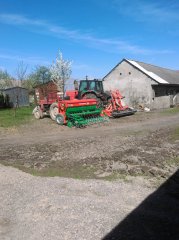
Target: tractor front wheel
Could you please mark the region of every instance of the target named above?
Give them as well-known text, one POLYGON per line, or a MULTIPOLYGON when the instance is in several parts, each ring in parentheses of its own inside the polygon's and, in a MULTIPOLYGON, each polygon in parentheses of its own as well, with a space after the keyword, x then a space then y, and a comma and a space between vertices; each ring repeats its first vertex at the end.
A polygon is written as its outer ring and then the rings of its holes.
POLYGON ((57 124, 62 125, 64 124, 64 116, 61 114, 57 114, 56 116, 56 120, 57 124))
POLYGON ((36 106, 33 111, 34 116, 36 119, 40 119, 43 118, 43 113, 40 107, 41 106, 36 106))
POLYGON ((58 104, 56 103, 52 103, 50 107, 50 115, 51 119, 55 121, 56 119, 56 117, 58 113, 58 104))

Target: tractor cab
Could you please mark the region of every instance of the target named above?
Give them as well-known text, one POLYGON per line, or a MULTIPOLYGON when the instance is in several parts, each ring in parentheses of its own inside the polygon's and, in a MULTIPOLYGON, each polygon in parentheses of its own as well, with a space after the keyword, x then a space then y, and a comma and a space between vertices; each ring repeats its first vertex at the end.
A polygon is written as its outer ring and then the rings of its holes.
POLYGON ((79 87, 79 91, 81 94, 82 95, 87 92, 93 92, 100 93, 104 93, 103 84, 103 82, 99 80, 95 79, 93 80, 81 80, 80 83, 79 87))
POLYGON ((79 99, 83 98, 90 99, 97 99, 98 105, 100 107, 102 107, 108 103, 108 99, 112 98, 111 97, 109 93, 105 92, 104 93, 103 82, 104 81, 96 79, 92 80, 85 79, 87 80, 81 80, 80 83, 79 87, 78 96, 79 99))

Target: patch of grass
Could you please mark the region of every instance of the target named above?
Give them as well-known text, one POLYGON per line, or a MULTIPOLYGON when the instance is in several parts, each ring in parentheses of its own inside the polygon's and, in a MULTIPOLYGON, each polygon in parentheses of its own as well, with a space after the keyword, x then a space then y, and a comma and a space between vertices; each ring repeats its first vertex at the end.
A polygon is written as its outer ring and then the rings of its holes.
POLYGON ((74 167, 70 169, 60 168, 50 167, 42 170, 34 169, 29 169, 28 172, 33 175, 35 176, 48 177, 53 177, 57 176, 61 177, 65 177, 77 179, 89 179, 94 178, 94 169, 91 169, 83 167, 74 167))
POLYGON ((179 166, 179 157, 174 157, 176 158, 173 158, 166 160, 166 164, 170 165, 170 166, 174 165, 172 166, 179 166))
POLYGON ((110 181, 120 180, 118 179, 123 180, 127 182, 128 181, 127 176, 128 175, 120 173, 114 172, 109 175, 104 177, 99 178, 101 179, 109 181, 110 181))
POLYGON ((19 107, 21 108, 17 108, 16 112, 16 116, 15 114, 15 110, 13 109, 0 109, 0 127, 7 128, 11 127, 18 126, 27 122, 31 120, 33 116, 32 117, 32 113, 33 107, 19 107))
POLYGON ((179 107, 176 107, 172 108, 166 109, 161 112, 161 114, 168 115, 176 114, 179 113, 179 107))
POLYGON ((7 162, 1 164, 3 164, 7 166, 11 166, 19 169, 20 170, 30 174, 34 176, 49 177, 55 177, 55 176, 71 178, 78 179, 93 179, 95 178, 95 174, 93 173, 97 170, 93 167, 79 166, 74 166, 70 168, 61 167, 53 166, 40 169, 31 167, 26 167, 17 161, 17 162, 12 164, 8 164, 7 162))
POLYGON ((179 140, 179 127, 175 128, 175 129, 172 134, 172 139, 175 140, 179 140))

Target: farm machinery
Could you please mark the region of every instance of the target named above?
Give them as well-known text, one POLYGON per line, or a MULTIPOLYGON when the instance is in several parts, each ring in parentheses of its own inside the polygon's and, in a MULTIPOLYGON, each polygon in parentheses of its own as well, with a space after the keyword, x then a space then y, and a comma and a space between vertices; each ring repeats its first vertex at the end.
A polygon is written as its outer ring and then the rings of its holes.
POLYGON ((80 98, 88 99, 92 98, 97 100, 97 104, 98 106, 103 108, 103 112, 109 117, 119 117, 133 115, 136 111, 135 109, 131 108, 124 104, 123 98, 124 98, 119 91, 120 90, 108 91, 105 92, 103 86, 103 81, 95 79, 93 80, 81 80, 80 83, 77 97, 80 98))
POLYGON ((74 126, 79 127, 83 127, 90 124, 107 121, 109 117, 118 117, 130 115, 134 114, 136 111, 123 104, 123 98, 119 91, 117 90, 109 92, 104 92, 103 87, 103 82, 98 80, 82 80, 78 89, 66 91, 64 99, 58 95, 58 92, 49 92, 46 96, 39 100, 37 105, 33 111, 34 116, 38 119, 43 118, 44 115, 50 115, 51 119, 56 121, 59 125, 65 124, 70 127, 74 126))
POLYGON ((51 119, 56 121, 59 125, 63 125, 64 124, 70 127, 74 126, 79 128, 95 123, 103 122, 108 120, 108 119, 102 112, 102 108, 97 107, 97 100, 95 99, 77 99, 76 96, 77 92, 75 91, 67 91, 64 99, 59 96, 57 92, 55 92, 47 94, 46 98, 41 100, 40 99, 38 104, 33 111, 33 113, 36 119, 40 119, 44 117, 46 115, 50 115, 51 119))

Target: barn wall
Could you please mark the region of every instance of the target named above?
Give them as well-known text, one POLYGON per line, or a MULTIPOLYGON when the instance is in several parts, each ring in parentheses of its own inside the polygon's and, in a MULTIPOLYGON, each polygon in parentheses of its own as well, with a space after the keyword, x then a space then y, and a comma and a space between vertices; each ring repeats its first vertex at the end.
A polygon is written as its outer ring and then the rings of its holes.
MULTIPOLYGON (((137 108, 141 105, 141 106, 150 108, 151 109, 157 109, 166 108, 170 107, 171 103, 171 96, 167 94, 166 93, 166 88, 165 90, 158 88, 158 89, 161 94, 157 96, 153 87, 154 86, 159 86, 157 82, 154 81, 150 78, 137 69, 127 62, 126 61, 122 61, 119 65, 110 72, 104 79, 104 89, 108 91, 110 90, 119 89, 123 96, 125 96, 125 102, 130 106, 137 108)), ((175 101, 178 101, 178 97, 177 95, 175 101)))
POLYGON ((159 96, 161 97, 156 97, 152 103, 151 105, 151 109, 161 109, 170 108, 170 97, 168 96, 159 96))
POLYGON ((150 78, 149 78, 144 74, 132 66, 128 63, 124 61, 123 61, 108 75, 104 78, 104 89, 109 91, 110 90, 119 89, 123 96, 125 96, 125 102, 129 105, 134 107, 138 107, 139 105, 143 105, 147 107, 150 107, 153 97, 154 94, 151 85, 151 81, 153 84, 157 84, 154 82, 152 82, 150 78))
POLYGON ((173 86, 169 84, 168 85, 162 86, 163 85, 153 86, 153 88, 155 93, 155 97, 152 106, 153 109, 163 108, 167 108, 178 105, 179 103, 179 86, 173 86))
POLYGON ((173 98, 174 105, 179 105, 179 92, 175 94, 173 98))

